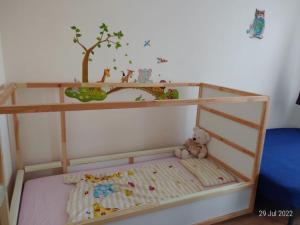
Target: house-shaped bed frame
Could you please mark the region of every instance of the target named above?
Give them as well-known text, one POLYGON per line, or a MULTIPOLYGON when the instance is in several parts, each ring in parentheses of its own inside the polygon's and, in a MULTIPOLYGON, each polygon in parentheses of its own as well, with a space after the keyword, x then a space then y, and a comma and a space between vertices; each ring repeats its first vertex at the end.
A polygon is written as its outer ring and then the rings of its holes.
POLYGON ((197 105, 197 109, 195 123, 209 133, 212 138, 208 146, 210 159, 221 165, 240 179, 240 182, 196 193, 157 204, 138 207, 120 211, 92 221, 85 221, 81 223, 90 225, 103 224, 125 225, 134 224, 160 224, 164 225, 171 224, 211 224, 252 212, 254 207, 258 174, 259 174, 260 162, 264 140, 269 103, 269 98, 266 96, 204 83, 153 83, 149 84, 131 83, 13 83, 0 86, 0 114, 8 114, 12 115, 15 146, 16 164, 17 168, 13 194, 11 200, 8 200, 4 184, 3 165, 3 158, 0 156, 0 202, 1 206, 0 215, 2 225, 17 225, 23 184, 24 174, 36 171, 62 168, 62 173, 68 173, 68 168, 83 164, 124 159, 130 164, 140 157, 170 153, 175 149, 171 147, 162 149, 146 150, 117 154, 75 159, 69 159, 66 131, 65 112, 83 110, 95 110, 176 106, 197 105), (19 131, 18 114, 25 113, 39 113, 42 112, 59 112, 61 129, 61 161, 32 165, 24 165, 22 158, 22 148, 19 142, 19 131), (199 95, 194 99, 176 99, 145 101, 74 103, 65 103, 64 88, 71 87, 100 87, 104 85, 112 87, 126 87, 130 88, 143 87, 189 87, 199 89, 199 95), (50 104, 18 105, 16 99, 16 91, 21 88, 53 88, 59 91, 59 103, 50 104))

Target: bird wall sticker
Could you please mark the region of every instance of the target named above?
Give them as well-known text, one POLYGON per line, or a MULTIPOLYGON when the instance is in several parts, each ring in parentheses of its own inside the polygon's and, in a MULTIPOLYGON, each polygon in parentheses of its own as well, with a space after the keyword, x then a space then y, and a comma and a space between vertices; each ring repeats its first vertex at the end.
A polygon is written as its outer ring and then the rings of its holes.
POLYGON ((157 63, 159 64, 163 63, 167 63, 169 61, 167 59, 159 57, 157 57, 157 63))
POLYGON ((144 43, 144 47, 151 47, 150 40, 145 40, 144 43))

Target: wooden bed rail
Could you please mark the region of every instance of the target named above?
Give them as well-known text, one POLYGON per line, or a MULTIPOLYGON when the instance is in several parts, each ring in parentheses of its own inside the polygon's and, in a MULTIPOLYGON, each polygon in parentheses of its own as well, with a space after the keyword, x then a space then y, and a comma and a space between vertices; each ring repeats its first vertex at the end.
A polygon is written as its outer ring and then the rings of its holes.
POLYGON ((71 87, 134 87, 132 88, 139 87, 197 87, 201 85, 201 83, 111 83, 107 82, 103 83, 104 82, 92 83, 82 83, 66 82, 63 82, 59 83, 15 83, 16 88, 58 88, 62 87, 66 88, 71 87))
MULTIPOLYGON (((79 223, 69 223, 66 225, 94 225, 103 224, 129 218, 134 216, 143 215, 143 214, 158 211, 172 207, 176 207, 181 205, 190 203, 198 200, 205 199, 212 197, 216 197, 220 195, 234 192, 244 190, 253 186, 253 182, 243 182, 241 183, 233 184, 222 187, 219 187, 191 194, 185 196, 172 199, 164 201, 158 204, 151 204, 143 206, 135 207, 118 211, 112 214, 107 215, 101 218, 101 217, 96 219, 83 221, 79 223)), ((248 209, 247 211, 249 214, 250 212, 248 209)), ((210 224, 212 223, 207 223, 210 224)))
POLYGON ((112 102, 90 103, 71 103, 49 104, 23 105, 7 106, 0 106, 0 114, 30 113, 51 112, 75 111, 88 110, 118 109, 133 108, 163 107, 166 106, 180 106, 197 105, 201 105, 223 103, 233 103, 254 102, 267 101, 269 97, 265 96, 247 96, 243 97, 226 97, 212 98, 190 99, 178 99, 162 100, 142 101, 138 102, 132 101, 112 102))
POLYGON ((117 154, 113 154, 100 156, 83 158, 75 159, 71 159, 70 162, 70 166, 74 166, 84 164, 101 162, 106 161, 116 160, 120 159, 124 159, 128 158, 130 164, 130 159, 133 160, 137 157, 154 155, 158 154, 171 153, 173 152, 175 148, 181 147, 183 146, 173 146, 175 147, 171 147, 156 149, 145 150, 139 151, 130 152, 117 154))

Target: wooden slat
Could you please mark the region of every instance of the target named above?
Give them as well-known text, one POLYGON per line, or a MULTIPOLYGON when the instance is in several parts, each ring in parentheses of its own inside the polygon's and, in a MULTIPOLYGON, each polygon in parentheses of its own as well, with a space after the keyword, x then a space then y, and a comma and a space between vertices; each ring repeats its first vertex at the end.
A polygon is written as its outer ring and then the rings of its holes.
MULTIPOLYGON (((24 166, 23 157, 20 146, 20 140, 19 136, 20 136, 19 126, 19 122, 18 117, 16 113, 15 112, 12 116, 13 121, 14 133, 15 148, 16 152, 16 165, 17 169, 23 169, 24 166)), ((11 100, 13 105, 16 105, 16 91, 13 91, 11 96, 11 100)))
POLYGON ((230 146, 235 149, 251 157, 255 158, 255 153, 235 143, 234 142, 227 139, 213 132, 202 127, 199 127, 204 130, 208 133, 210 134, 210 136, 220 141, 229 146, 230 146))
POLYGON ((101 87, 105 86, 116 87, 195 87, 200 86, 200 83, 106 83, 108 82, 103 83, 99 82, 100 83, 81 83, 69 82, 65 82, 59 83, 52 82, 48 83, 16 83, 17 88, 48 88, 69 87, 101 87))
POLYGON ((210 113, 212 113, 216 115, 233 121, 249 127, 255 129, 260 129, 260 125, 255 123, 238 117, 225 113, 221 111, 216 110, 205 106, 201 106, 201 110, 202 109, 210 113))
POLYGON ((30 165, 28 165, 24 167, 24 171, 27 173, 28 172, 32 172, 46 170, 51 169, 62 168, 62 162, 60 161, 54 161, 56 162, 45 163, 30 165))
POLYGON ((212 89, 217 90, 223 92, 225 92, 238 95, 243 96, 260 96, 260 95, 255 93, 243 91, 231 88, 219 86, 211 84, 205 83, 201 83, 201 86, 212 89))
POLYGON ((5 104, 15 90, 16 88, 14 84, 10 84, 6 86, 5 86, 1 92, 0 97, 0 105, 1 105, 5 104))
MULTIPOLYGON (((68 164, 67 149, 67 144, 66 129, 66 125, 65 112, 60 112, 60 116, 61 134, 61 158, 63 169, 63 173, 67 173, 68 164)), ((64 103, 64 89, 62 86, 59 90, 59 93, 60 103, 64 103)))
MULTIPOLYGON (((196 126, 199 126, 200 120, 201 107, 199 104, 197 107, 196 122, 196 126)), ((203 94, 203 87, 201 86, 199 86, 198 95, 198 99, 201 99, 203 94)))
POLYGON ((66 225, 96 225, 103 224, 129 218, 135 216, 143 215, 144 214, 159 211, 165 209, 182 205, 190 203, 204 199, 215 197, 222 195, 231 193, 241 191, 253 186, 252 182, 243 182, 241 183, 227 185, 222 187, 205 190, 195 193, 165 201, 156 204, 152 204, 125 209, 120 211, 117 211, 112 214, 107 215, 93 220, 89 220, 83 221, 79 223, 70 223, 66 225))
POLYGON ((219 164, 228 171, 242 180, 248 182, 250 181, 250 179, 239 172, 219 159, 209 154, 208 157, 208 159, 213 161, 217 164, 219 164))
POLYGON ((160 154, 169 153, 174 151, 174 149, 182 147, 183 146, 173 146, 171 147, 162 148, 158 149, 154 149, 138 151, 123 153, 107 155, 91 157, 84 158, 72 159, 70 161, 70 165, 73 166, 82 164, 95 163, 99 162, 116 160, 129 158, 132 157, 139 157, 143 156, 160 154))
POLYGON ((256 150, 255 160, 252 173, 252 180, 254 183, 253 191, 252 191, 250 204, 249 204, 252 211, 254 210, 255 201, 256 195, 257 186, 258 182, 258 178, 260 169, 261 158, 264 144, 268 117, 269 107, 269 101, 266 102, 265 103, 264 101, 261 115, 261 119, 260 121, 261 127, 258 134, 258 138, 256 150))
POLYGON ((137 108, 157 107, 170 106, 174 106, 199 105, 211 104, 222 103, 232 103, 253 102, 257 102, 264 101, 268 98, 265 96, 247 96, 243 97, 232 97, 214 98, 192 99, 175 99, 163 100, 143 101, 135 102, 131 101, 115 102, 88 103, 75 103, 53 104, 27 105, 9 106, 0 106, 0 114, 26 113, 50 112, 71 111, 89 110, 112 109, 137 108))
POLYGON ((14 189, 9 212, 10 211, 9 215, 10 221, 10 225, 17 225, 18 219, 19 210, 21 198, 22 189, 23 185, 24 175, 24 170, 18 170, 17 172, 14 189))

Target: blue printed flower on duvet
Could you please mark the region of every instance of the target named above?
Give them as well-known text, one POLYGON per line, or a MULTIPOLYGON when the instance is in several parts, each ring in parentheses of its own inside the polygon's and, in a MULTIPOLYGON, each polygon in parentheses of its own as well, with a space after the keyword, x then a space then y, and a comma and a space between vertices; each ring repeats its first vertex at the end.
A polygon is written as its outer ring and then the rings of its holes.
POLYGON ((108 184, 97 184, 94 188, 94 194, 93 192, 94 198, 107 197, 108 195, 113 193, 117 191, 116 190, 114 186, 114 184, 110 183, 106 183, 108 184))

